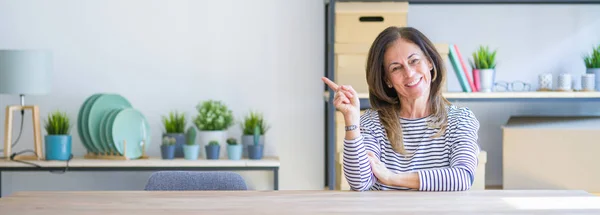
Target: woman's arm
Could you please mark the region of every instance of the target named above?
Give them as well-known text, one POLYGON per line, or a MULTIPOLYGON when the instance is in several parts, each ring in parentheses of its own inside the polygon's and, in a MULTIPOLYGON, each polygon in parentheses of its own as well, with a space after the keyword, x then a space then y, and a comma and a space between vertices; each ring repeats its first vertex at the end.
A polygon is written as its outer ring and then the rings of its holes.
POLYGON ((370 158, 373 171, 381 183, 392 186, 404 187, 426 191, 462 191, 470 189, 473 181, 478 162, 479 148, 477 144, 479 123, 471 112, 467 111, 465 118, 458 124, 451 144, 450 167, 446 168, 433 169, 416 171, 417 172, 399 173, 395 174, 390 171, 377 159, 373 156, 370 158))
POLYGON ((371 130, 359 125, 359 124, 363 125, 364 123, 360 122, 362 117, 358 119, 345 119, 346 125, 351 127, 346 133, 344 141, 343 166, 345 176, 352 190, 359 191, 365 191, 370 189, 375 183, 376 179, 372 172, 367 153, 368 152, 374 153, 379 157, 380 150, 376 140, 371 130), (352 128, 353 125, 357 127, 352 128))

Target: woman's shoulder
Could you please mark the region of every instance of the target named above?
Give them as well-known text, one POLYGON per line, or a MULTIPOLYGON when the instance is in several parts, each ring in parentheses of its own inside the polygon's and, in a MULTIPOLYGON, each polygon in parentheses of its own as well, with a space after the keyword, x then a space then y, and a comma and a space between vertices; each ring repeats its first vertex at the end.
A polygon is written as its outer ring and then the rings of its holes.
POLYGON ((450 105, 448 106, 447 107, 448 123, 451 125, 458 125, 458 127, 464 126, 468 126, 470 127, 474 126, 479 127, 479 122, 475 115, 470 108, 466 107, 459 107, 455 105, 450 105))

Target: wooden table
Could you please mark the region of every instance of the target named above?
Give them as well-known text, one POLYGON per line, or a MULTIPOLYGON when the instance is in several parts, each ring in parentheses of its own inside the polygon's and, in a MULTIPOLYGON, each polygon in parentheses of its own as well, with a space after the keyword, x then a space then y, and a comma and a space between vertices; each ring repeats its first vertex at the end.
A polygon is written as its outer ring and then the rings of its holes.
POLYGON ((482 191, 450 192, 422 192, 390 191, 361 192, 347 191, 98 191, 86 192, 80 191, 72 192, 18 192, 0 200, 0 214, 58 214, 62 215, 77 214, 129 214, 170 214, 338 214, 503 214, 600 214, 600 198, 582 191, 533 191, 486 190, 482 191))
POLYGON ((151 157, 147 159, 127 160, 117 160, 87 159, 77 157, 68 162, 62 161, 16 161, 0 159, 0 196, 1 198, 2 177, 1 173, 8 171, 91 171, 149 171, 172 170, 216 171, 273 171, 274 177, 273 186, 276 191, 279 186, 278 174, 280 163, 278 157, 265 157, 260 160, 251 160, 247 159, 237 160, 229 160, 225 159, 217 160, 207 160, 203 159, 197 160, 186 160, 182 159, 164 160, 158 157, 151 157))

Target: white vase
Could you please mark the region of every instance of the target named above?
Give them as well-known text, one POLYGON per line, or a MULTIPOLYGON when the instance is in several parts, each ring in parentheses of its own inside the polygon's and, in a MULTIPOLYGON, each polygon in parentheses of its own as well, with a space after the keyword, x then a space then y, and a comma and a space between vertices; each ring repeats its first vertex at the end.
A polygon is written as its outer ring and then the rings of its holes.
POLYGON ((590 74, 594 74, 595 76, 595 85, 596 91, 600 91, 600 68, 587 68, 586 73, 590 74))
POLYGON ((481 69, 479 70, 480 82, 481 92, 492 92, 493 86, 494 86, 495 76, 495 69, 481 69))
MULTIPOLYGON (((222 130, 224 131, 199 131, 198 134, 200 149, 204 149, 205 146, 209 144, 209 142, 214 140, 218 141, 218 142, 221 147, 220 153, 219 157, 221 158, 226 157, 226 150, 223 149, 226 147, 226 130, 222 130)), ((205 150, 200 150, 203 157, 206 158, 206 154, 205 150)))

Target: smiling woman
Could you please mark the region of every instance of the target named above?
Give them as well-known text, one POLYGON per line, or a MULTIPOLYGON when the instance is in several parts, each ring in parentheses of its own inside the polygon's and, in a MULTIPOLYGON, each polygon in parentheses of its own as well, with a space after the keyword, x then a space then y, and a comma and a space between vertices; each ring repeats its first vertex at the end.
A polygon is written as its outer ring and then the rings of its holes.
POLYGON ((477 142, 478 136, 479 122, 469 109, 456 107, 447 101, 442 95, 441 83, 445 81, 445 70, 442 58, 429 39, 414 27, 389 27, 380 33, 371 46, 367 61, 367 80, 369 88, 371 108, 360 115, 360 106, 357 92, 350 86, 344 85, 340 86, 323 77, 324 82, 335 91, 334 105, 344 116, 346 131, 344 144, 343 168, 347 180, 352 190, 362 191, 369 190, 403 190, 410 189, 426 191, 459 191, 471 189, 478 161, 477 156, 480 150, 477 142))

